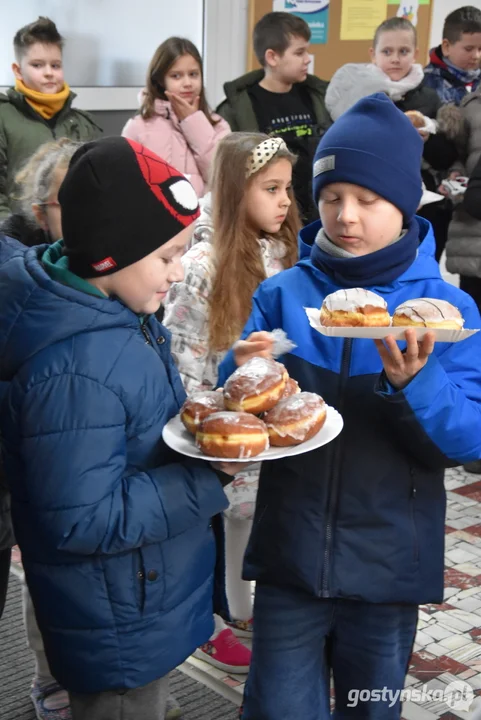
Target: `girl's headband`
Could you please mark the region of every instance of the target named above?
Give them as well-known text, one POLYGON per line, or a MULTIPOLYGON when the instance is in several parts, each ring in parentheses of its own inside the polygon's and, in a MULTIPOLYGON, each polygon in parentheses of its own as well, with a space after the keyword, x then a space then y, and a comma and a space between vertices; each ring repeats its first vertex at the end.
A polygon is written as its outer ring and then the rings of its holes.
POLYGON ((278 153, 280 149, 288 149, 284 139, 277 137, 265 139, 253 149, 248 159, 246 167, 246 179, 258 172, 263 167, 278 153))

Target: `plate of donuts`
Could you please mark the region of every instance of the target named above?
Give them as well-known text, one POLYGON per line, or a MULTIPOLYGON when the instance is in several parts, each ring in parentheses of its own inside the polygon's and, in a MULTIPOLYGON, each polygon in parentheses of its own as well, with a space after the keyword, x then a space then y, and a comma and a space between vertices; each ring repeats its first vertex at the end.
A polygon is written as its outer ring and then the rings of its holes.
POLYGON ((163 439, 167 445, 181 454, 195 458, 213 461, 249 462, 278 459, 307 452, 333 441, 342 430, 343 422, 341 415, 317 394, 301 391, 296 381, 289 377, 284 366, 274 360, 263 358, 252 358, 232 374, 221 391, 202 391, 195 393, 186 400, 179 414, 167 423, 163 431, 163 439))
POLYGON ((414 331, 419 341, 429 332, 433 333, 437 342, 453 343, 467 339, 479 331, 478 329, 465 329, 463 316, 458 308, 445 300, 434 298, 419 298, 405 301, 395 308, 391 317, 385 299, 371 291, 359 288, 350 288, 336 291, 325 298, 321 308, 304 308, 310 324, 316 330, 325 336, 347 338, 382 339, 389 335, 403 341, 407 328, 414 331))

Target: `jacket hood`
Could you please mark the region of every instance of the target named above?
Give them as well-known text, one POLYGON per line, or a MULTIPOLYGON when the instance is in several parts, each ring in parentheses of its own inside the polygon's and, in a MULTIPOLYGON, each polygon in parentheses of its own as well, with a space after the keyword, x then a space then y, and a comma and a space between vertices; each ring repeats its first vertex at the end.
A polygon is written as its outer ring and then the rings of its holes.
POLYGON ((156 99, 154 102, 154 109, 156 114, 165 118, 178 120, 173 110, 170 102, 166 100, 160 99, 156 99))
MULTIPOLYGON (((400 283, 410 281, 429 278, 441 278, 439 266, 435 258, 435 241, 433 231, 429 222, 423 218, 416 216, 419 227, 420 244, 417 257, 408 269, 398 278, 392 284, 393 289, 400 283)), ((322 222, 318 220, 303 228, 300 232, 298 237, 299 257, 301 263, 310 263, 311 251, 319 231, 322 227, 322 222)))
POLYGON ((33 248, 26 248, 14 240, 0 238, 0 301, 2 308, 0 320, 0 381, 10 381, 24 363, 47 347, 86 332, 94 332, 121 327, 139 329, 138 317, 116 299, 100 298, 77 291, 52 280, 42 266, 41 258, 48 246, 44 245, 33 248))
POLYGON ((481 84, 474 92, 468 93, 465 95, 461 103, 461 107, 465 107, 469 104, 473 102, 479 101, 481 98, 481 84))
MULTIPOLYGON (((163 117, 169 118, 174 114, 171 107, 171 103, 166 100, 159 98, 154 101, 154 109, 157 114, 163 117)), ((140 108, 142 104, 147 93, 147 91, 144 87, 137 95, 137 100, 140 108)))
POLYGON ((441 45, 431 49, 429 53, 429 59, 432 64, 436 66, 444 69, 449 70, 449 69, 443 58, 442 50, 441 45))
MULTIPOLYGON (((457 140, 462 142, 466 131, 465 125, 462 113, 459 107, 453 104, 446 104, 441 106, 437 113, 436 118, 438 126, 438 132, 445 134, 451 140, 457 140)), ((468 93, 466 96, 466 103, 463 101, 462 105, 466 104, 471 97, 476 97, 477 91, 474 93, 468 93)))
MULTIPOLYGON (((154 102, 154 109, 156 114, 162 117, 170 119, 174 119, 177 121, 175 114, 172 109, 171 104, 169 101, 158 98, 154 102)), ((140 108, 141 107, 147 92, 145 88, 138 92, 137 99, 138 103, 140 108)))
POLYGON ((0 232, 6 236, 18 240, 26 246, 31 247, 51 242, 48 233, 38 226, 30 223, 22 213, 17 213, 9 216, 0 226, 0 232))
POLYGON ((422 84, 424 75, 421 65, 415 63, 406 77, 398 81, 392 81, 382 70, 372 63, 348 63, 336 71, 327 88, 325 100, 327 108, 334 122, 342 114, 353 106, 357 101, 371 94, 382 92, 388 95, 395 103, 408 93, 416 89, 422 84))
MULTIPOLYGON (((242 92, 259 83, 264 77, 265 73, 263 69, 259 69, 250 72, 232 81, 226 82, 224 85, 224 91, 227 99, 230 100, 237 94, 242 92)), ((308 87, 315 90, 324 92, 327 86, 326 82, 313 75, 308 74, 306 80, 297 84, 300 86, 308 87)))

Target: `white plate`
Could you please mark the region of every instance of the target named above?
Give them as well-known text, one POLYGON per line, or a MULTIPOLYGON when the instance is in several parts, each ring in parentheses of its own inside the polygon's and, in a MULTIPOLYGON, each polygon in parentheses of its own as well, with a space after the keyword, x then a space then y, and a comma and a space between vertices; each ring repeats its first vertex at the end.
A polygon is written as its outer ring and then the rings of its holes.
POLYGON ((343 428, 343 420, 340 414, 333 408, 327 405, 327 414, 326 421, 322 429, 311 439, 297 446, 285 447, 273 447, 252 458, 216 458, 204 454, 196 447, 194 438, 184 427, 179 415, 171 419, 164 427, 162 437, 166 444, 174 450, 185 456, 211 461, 232 462, 254 462, 278 459, 305 453, 327 444, 336 438, 343 428))
POLYGON ((418 340, 421 340, 427 332, 434 333, 436 342, 443 342, 454 343, 464 340, 478 332, 478 329, 470 329, 456 330, 441 328, 405 327, 395 327, 391 326, 383 327, 325 327, 320 324, 320 309, 314 308, 304 308, 311 326, 316 330, 322 334, 329 337, 349 338, 382 339, 390 335, 397 339, 404 340, 404 334, 407 329, 414 330, 418 340))

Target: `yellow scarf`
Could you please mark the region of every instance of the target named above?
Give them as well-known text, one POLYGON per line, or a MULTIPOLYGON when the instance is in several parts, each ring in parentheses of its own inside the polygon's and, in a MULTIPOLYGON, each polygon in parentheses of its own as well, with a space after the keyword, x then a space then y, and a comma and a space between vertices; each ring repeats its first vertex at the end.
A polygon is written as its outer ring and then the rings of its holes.
POLYGON ((20 80, 16 78, 15 89, 24 95, 26 100, 33 109, 44 119, 49 120, 62 109, 70 94, 70 89, 67 83, 65 83, 62 90, 55 94, 48 94, 35 91, 29 88, 20 80))

